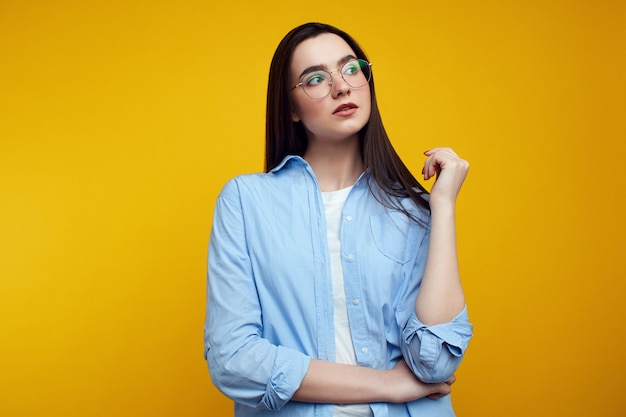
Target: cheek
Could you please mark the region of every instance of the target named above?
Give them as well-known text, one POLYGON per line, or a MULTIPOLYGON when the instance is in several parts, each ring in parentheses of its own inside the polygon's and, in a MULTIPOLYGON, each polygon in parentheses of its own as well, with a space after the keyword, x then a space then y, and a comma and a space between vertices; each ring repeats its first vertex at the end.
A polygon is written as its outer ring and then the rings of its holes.
POLYGON ((371 117, 372 108, 370 96, 368 93, 366 100, 363 101, 362 108, 366 114, 366 117, 368 121, 371 117))
POLYGON ((371 98, 370 94, 367 94, 365 99, 363 100, 363 104, 367 109, 368 114, 371 114, 372 103, 371 102, 371 98))
POLYGON ((308 101, 304 101, 300 100, 293 103, 293 114, 298 118, 298 122, 299 121, 307 122, 305 121, 313 120, 323 114, 325 109, 322 101, 316 101, 312 100, 307 97, 308 101))

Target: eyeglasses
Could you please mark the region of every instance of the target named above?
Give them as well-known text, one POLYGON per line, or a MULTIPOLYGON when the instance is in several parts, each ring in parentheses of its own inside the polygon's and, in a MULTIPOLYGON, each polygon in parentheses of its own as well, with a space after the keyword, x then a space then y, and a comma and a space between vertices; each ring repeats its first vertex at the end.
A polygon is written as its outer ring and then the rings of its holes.
POLYGON ((371 79, 371 68, 372 64, 362 59, 355 59, 348 62, 340 69, 331 71, 321 70, 316 70, 303 75, 299 83, 292 87, 290 91, 295 89, 301 87, 310 98, 316 99, 325 97, 331 92, 333 82, 332 73, 339 71, 343 79, 350 87, 355 88, 361 87, 367 85, 371 79))

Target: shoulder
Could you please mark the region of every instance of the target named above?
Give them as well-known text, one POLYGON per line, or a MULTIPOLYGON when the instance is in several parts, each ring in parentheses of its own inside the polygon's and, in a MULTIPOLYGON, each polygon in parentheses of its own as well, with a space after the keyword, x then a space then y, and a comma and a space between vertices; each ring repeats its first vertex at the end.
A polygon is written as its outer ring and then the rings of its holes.
POLYGON ((291 176, 296 175, 306 169, 308 165, 301 157, 294 155, 287 155, 280 164, 272 169, 268 172, 248 174, 243 174, 235 177, 227 182, 222 191, 230 192, 241 188, 269 185, 280 180, 287 180, 291 176))
POLYGON ((243 174, 230 179, 224 186, 221 191, 218 198, 222 199, 237 200, 242 202, 248 202, 257 204, 261 204, 275 198, 283 198, 288 195, 295 185, 300 183, 303 177, 301 169, 298 165, 291 164, 279 170, 275 170, 265 173, 243 174))
POLYGON ((248 190, 258 188, 259 185, 263 183, 263 178, 268 174, 262 173, 257 173, 253 174, 245 174, 239 175, 227 181, 223 187, 218 197, 219 199, 224 198, 229 199, 236 198, 240 198, 241 194, 246 192, 248 190))

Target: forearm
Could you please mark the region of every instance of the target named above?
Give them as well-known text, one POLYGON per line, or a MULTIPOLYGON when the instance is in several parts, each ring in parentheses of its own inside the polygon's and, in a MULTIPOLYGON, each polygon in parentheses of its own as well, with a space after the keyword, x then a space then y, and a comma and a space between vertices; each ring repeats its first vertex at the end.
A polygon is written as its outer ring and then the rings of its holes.
POLYGON ((317 360, 312 360, 300 387, 293 396, 293 400, 305 402, 330 403, 341 403, 345 404, 356 403, 364 403, 382 401, 388 401, 384 396, 381 381, 384 371, 364 367, 317 360))
POLYGON ((301 385, 292 398, 293 401, 323 403, 352 404, 378 402, 405 402, 435 394, 446 394, 450 391, 446 384, 427 384, 419 381, 411 372, 402 360, 392 370, 378 370, 360 366, 343 364, 313 359, 301 385))
POLYGON ((456 244, 456 229, 454 203, 431 206, 431 233, 427 258, 424 275, 416 303, 416 313, 420 321, 428 325, 434 325, 449 322, 462 311, 465 305, 465 300, 460 278, 456 244))

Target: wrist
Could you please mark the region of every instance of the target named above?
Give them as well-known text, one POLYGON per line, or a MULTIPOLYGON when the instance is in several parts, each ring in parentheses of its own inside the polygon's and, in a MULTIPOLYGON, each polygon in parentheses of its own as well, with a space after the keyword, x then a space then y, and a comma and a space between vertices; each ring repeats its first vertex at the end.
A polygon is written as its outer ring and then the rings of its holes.
POLYGON ((433 216, 437 215, 440 216, 454 216, 455 212, 456 203, 454 200, 440 199, 432 199, 429 201, 431 214, 433 216))

